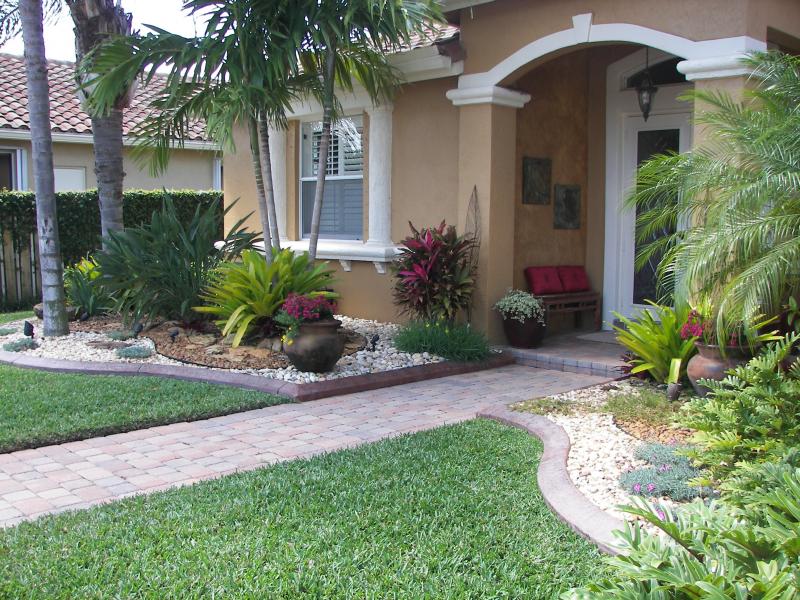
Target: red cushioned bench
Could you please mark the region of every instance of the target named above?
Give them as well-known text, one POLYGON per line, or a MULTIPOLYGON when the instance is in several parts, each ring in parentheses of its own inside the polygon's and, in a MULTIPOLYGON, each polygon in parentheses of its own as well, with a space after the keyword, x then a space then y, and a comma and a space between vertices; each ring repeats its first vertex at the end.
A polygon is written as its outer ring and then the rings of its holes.
POLYGON ((592 291, 587 274, 583 266, 546 266, 544 267, 529 267, 524 270, 525 276, 530 292, 540 298, 544 303, 547 319, 552 314, 573 313, 575 317, 575 325, 578 329, 581 325, 582 312, 594 311, 594 328, 599 331, 601 324, 601 297, 599 293, 592 291))

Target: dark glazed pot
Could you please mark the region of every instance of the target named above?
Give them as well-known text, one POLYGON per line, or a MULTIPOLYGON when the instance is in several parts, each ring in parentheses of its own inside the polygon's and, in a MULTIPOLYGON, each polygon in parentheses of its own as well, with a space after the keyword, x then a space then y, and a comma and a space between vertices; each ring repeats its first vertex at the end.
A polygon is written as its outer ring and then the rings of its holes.
POLYGON ((292 343, 284 345, 284 351, 293 366, 299 371, 319 373, 331 371, 342 355, 345 344, 345 338, 337 332, 341 325, 341 321, 333 318, 302 323, 299 327, 299 331, 292 343))
POLYGON ((510 345, 517 348, 535 348, 540 346, 545 335, 546 331, 546 326, 540 323, 537 319, 533 318, 522 322, 512 318, 508 319, 503 318, 503 328, 510 345))
POLYGON ((698 353, 689 360, 687 367, 687 375, 697 395, 703 398, 709 392, 708 388, 698 384, 698 380, 705 379, 720 381, 724 379, 728 370, 746 363, 752 356, 751 351, 735 346, 725 347, 725 356, 723 357, 719 346, 695 342, 698 353))

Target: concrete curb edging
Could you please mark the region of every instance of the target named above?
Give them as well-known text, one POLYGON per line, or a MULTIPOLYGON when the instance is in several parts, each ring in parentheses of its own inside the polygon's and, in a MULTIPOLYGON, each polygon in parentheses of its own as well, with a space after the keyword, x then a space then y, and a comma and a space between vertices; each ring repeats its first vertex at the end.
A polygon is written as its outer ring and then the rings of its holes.
POLYGON ((490 419, 526 431, 540 440, 544 447, 537 474, 538 485, 546 503, 560 519, 578 534, 595 544, 602 552, 613 555, 619 554, 614 531, 624 528, 624 521, 606 513, 586 498, 574 485, 567 470, 567 460, 570 448, 570 440, 565 430, 557 424, 544 417, 527 413, 513 411, 504 407, 484 409, 478 413, 477 417, 490 419))
POLYGON ((230 372, 187 365, 167 365, 144 363, 110 363, 53 359, 28 355, 0 350, 0 364, 23 368, 53 372, 91 375, 150 376, 230 386, 288 397, 300 402, 371 390, 455 375, 491 369, 514 364, 514 357, 505 352, 480 362, 470 363, 448 362, 434 363, 324 381, 300 384, 250 374, 230 372))

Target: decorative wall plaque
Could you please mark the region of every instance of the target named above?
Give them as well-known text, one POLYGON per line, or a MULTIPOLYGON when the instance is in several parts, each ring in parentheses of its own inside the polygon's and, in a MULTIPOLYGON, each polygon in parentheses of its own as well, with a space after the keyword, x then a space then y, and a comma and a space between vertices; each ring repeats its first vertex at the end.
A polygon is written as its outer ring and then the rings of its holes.
POLYGON ((552 162, 551 159, 543 158, 523 157, 522 176, 522 204, 538 204, 543 205, 550 204, 552 162))
POLYGON ((556 184, 554 188, 554 229, 580 229, 581 223, 581 189, 580 185, 570 185, 556 184))

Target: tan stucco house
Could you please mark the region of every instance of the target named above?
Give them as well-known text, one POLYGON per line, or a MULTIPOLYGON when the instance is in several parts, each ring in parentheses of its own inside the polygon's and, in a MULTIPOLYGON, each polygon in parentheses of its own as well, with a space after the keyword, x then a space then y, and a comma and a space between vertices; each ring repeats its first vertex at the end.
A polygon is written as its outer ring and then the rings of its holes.
MULTIPOLYGON (((634 215, 621 209, 637 163, 656 151, 689 149, 703 138, 692 119, 696 106, 679 98, 688 88, 721 89, 736 93, 745 87, 747 74, 738 59, 746 52, 771 48, 800 51, 800 0, 451 0, 443 2, 449 24, 436 38, 392 57, 407 81, 391 104, 374 106, 359 92, 343 100, 349 117, 338 130, 330 162, 319 256, 335 265, 344 313, 369 318, 396 319, 388 268, 397 242, 407 236, 409 220, 418 226, 433 225, 444 219, 464 230, 473 189, 477 191, 482 241, 473 322, 498 340, 501 322, 490 308, 509 286, 524 288, 523 268, 540 265, 584 265, 595 290, 602 293, 604 321, 612 321, 612 310, 630 314, 648 295, 653 276, 634 273, 634 215), (648 120, 643 119, 636 88, 646 68, 658 88, 648 120)), ((319 105, 296 104, 287 131, 274 131, 272 149, 280 231, 288 246, 304 249, 313 189, 315 134, 321 114, 319 105)), ((241 198, 231 219, 255 209, 253 180, 243 138, 238 153, 223 158, 226 201, 241 198)))
MULTIPOLYGON (((75 92, 74 63, 49 60, 48 66, 56 191, 78 191, 96 187, 91 120, 88 114, 83 111, 75 92)), ((127 135, 148 116, 150 102, 156 91, 156 85, 137 90, 130 107, 125 113, 123 128, 125 149, 124 153, 125 189, 194 189, 199 190, 222 189, 222 160, 217 145, 207 139, 203 126, 199 123, 192 130, 184 148, 174 150, 167 172, 155 178, 147 170, 132 160, 128 151, 133 142, 127 135)), ((0 53, 0 189, 32 189, 33 176, 30 155, 30 134, 28 116, 25 65, 22 57, 0 53)))

